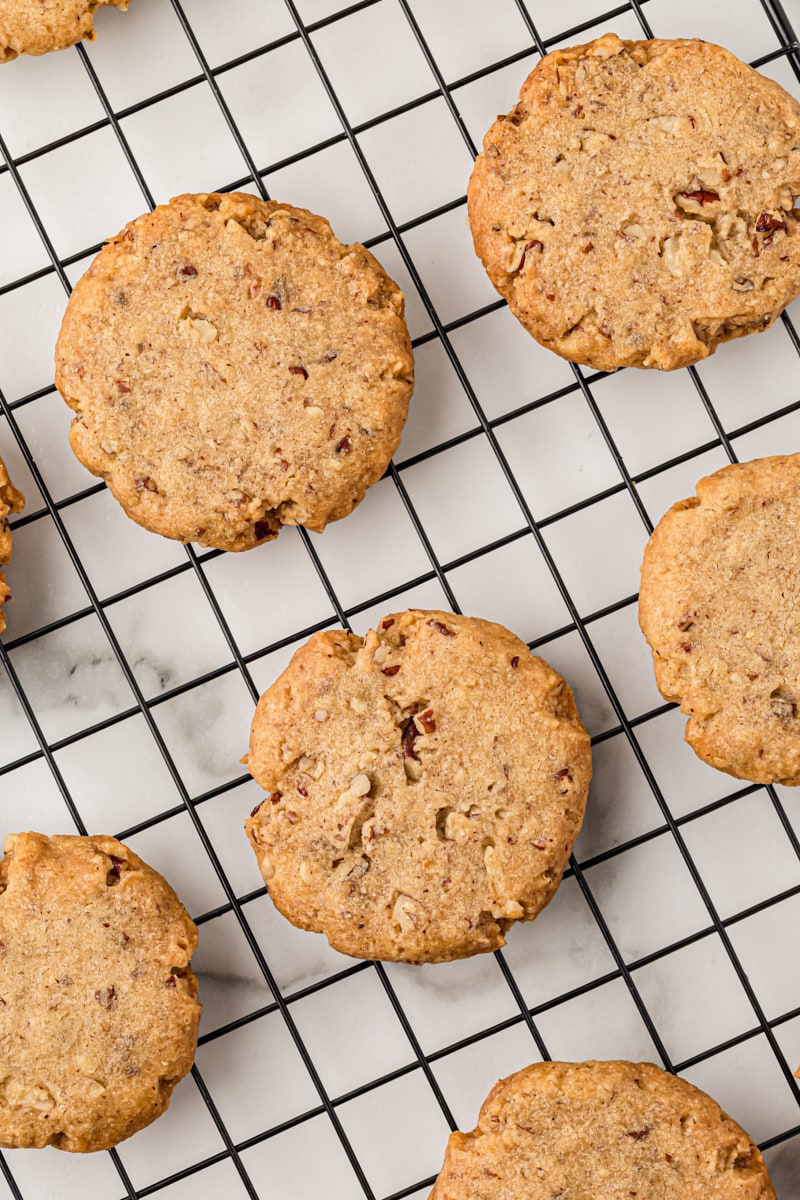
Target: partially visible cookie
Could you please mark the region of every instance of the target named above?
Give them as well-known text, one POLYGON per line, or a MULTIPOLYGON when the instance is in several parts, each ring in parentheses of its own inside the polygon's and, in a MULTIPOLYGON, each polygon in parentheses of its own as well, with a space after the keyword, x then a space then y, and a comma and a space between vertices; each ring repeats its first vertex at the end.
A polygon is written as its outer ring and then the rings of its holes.
POLYGON ((93 20, 96 9, 108 5, 127 10, 129 0, 0 0, 0 63, 11 61, 21 54, 40 55, 71 46, 82 39, 93 40, 95 36, 93 20))
POLYGON ((238 193, 181 196, 132 222, 104 248, 72 292, 56 348, 56 384, 75 413, 70 442, 79 459, 106 483, 134 521, 165 536, 230 550, 243 550, 275 537, 283 525, 302 525, 316 532, 349 513, 384 472, 400 439, 413 383, 413 363, 401 292, 363 245, 341 245, 326 220, 304 210, 238 193))
POLYGON ((575 1063, 541 1062, 498 1082, 483 1104, 477 1127, 470 1133, 451 1133, 441 1172, 429 1200, 550 1200, 561 1196, 584 1200, 626 1200, 632 1196, 647 1200, 775 1200, 775 1193, 760 1151, 743 1130, 707 1094, 650 1063, 590 1062, 575 1063))
POLYGON ((721 47, 695 40, 623 41, 609 33, 590 44, 555 50, 541 60, 523 85, 517 105, 489 129, 468 188, 469 216, 476 250, 494 285, 535 339, 563 357, 605 371, 628 365, 672 369, 705 359, 724 340, 767 328, 800 290, 800 239, 794 199, 800 192, 800 105, 775 82, 762 76, 721 47))
POLYGON ((639 623, 652 649, 657 685, 666 699, 677 701, 689 717, 685 738, 703 760, 734 776, 760 783, 800 785, 800 454, 762 459, 726 467, 697 483, 697 495, 674 505, 661 519, 644 552, 639 603, 639 623))
MULTIPOLYGON (((24 496, 11 483, 4 463, 0 458, 0 568, 10 562, 12 551, 12 537, 10 525, 8 520, 9 514, 20 512, 24 504, 24 496)), ((11 591, 7 584, 5 575, 0 570, 0 634, 6 627, 6 620, 3 606, 11 597, 11 591)))
POLYGON ((534 918, 555 894, 582 821, 591 773, 590 743, 565 680, 502 626, 449 613, 414 610, 387 617, 363 639, 342 630, 315 634, 294 656, 285 672, 261 697, 252 726, 248 768, 270 796, 253 811, 246 828, 274 903, 296 926, 325 933, 333 947, 350 955, 408 962, 445 961, 499 948, 514 921, 534 918))
POLYGON ((201 1008, 189 959, 197 944, 197 930, 167 881, 113 837, 46 836, 24 833, 7 837, 0 874, 0 1145, 7 1148, 52 1146, 67 1151, 91 1151, 111 1147, 153 1121, 166 1109, 175 1084, 192 1068, 201 1008))

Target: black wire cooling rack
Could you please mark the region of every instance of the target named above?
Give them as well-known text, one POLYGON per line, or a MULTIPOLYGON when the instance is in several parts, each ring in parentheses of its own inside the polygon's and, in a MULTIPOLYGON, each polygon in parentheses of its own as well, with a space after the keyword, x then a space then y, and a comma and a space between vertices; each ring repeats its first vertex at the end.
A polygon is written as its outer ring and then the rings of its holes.
MULTIPOLYGON (((105 597, 78 547, 72 514, 105 488, 97 482, 58 496, 38 458, 25 419, 30 406, 54 394, 51 386, 20 395, 0 393, 2 452, 24 465, 41 498, 14 522, 19 548, 11 576, 23 551, 23 530, 49 520, 81 586, 80 597, 66 613, 15 636, 14 605, 10 610, 10 626, 0 651, 6 678, 0 681, 0 700, 8 713, 14 705, 27 719, 28 732, 21 747, 6 742, 0 755, 0 803, 8 829, 28 826, 27 814, 3 803, 3 796, 13 794, 17 774, 37 763, 57 790, 69 820, 79 832, 111 832, 116 823, 112 780, 108 781, 107 829, 99 829, 95 817, 87 820, 80 791, 68 785, 63 765, 65 752, 91 754, 91 739, 137 716, 169 777, 163 793, 168 798, 155 814, 114 832, 127 839, 152 833, 152 840, 176 817, 190 824, 215 877, 221 903, 196 915, 202 943, 214 923, 245 944, 262 987, 261 1002, 243 1006, 244 1011, 202 1032, 193 1081, 215 1132, 212 1153, 199 1144, 177 1170, 166 1166, 163 1176, 137 1185, 126 1161, 126 1144, 108 1154, 114 1170, 74 1178, 56 1153, 14 1152, 0 1155, 0 1195, 30 1200, 53 1196, 142 1197, 153 1194, 166 1197, 243 1196, 291 1200, 323 1191, 333 1199, 364 1196, 372 1200, 395 1200, 426 1195, 438 1163, 431 1163, 427 1177, 410 1176, 390 1143, 406 1136, 402 1113, 382 1126, 377 1145, 365 1152, 365 1135, 352 1121, 353 1103, 363 1100, 378 1107, 394 1086, 412 1078, 426 1089, 446 1129, 457 1127, 451 1088, 440 1068, 456 1055, 513 1029, 528 1035, 528 1059, 564 1056, 556 1037, 545 1033, 551 1015, 586 1000, 582 1020, 591 1035, 593 1004, 601 989, 611 985, 620 989, 666 1068, 694 1076, 710 1063, 739 1062, 735 1053, 758 1043, 766 1048, 771 1074, 786 1091, 780 1115, 772 1118, 762 1143, 780 1181, 781 1200, 800 1198, 800 1091, 792 1073, 800 1063, 800 1052, 793 1055, 783 1033, 800 1027, 800 992, 795 993, 793 1008, 782 1003, 777 1013, 768 989, 737 950, 736 930, 745 923, 759 917, 768 943, 773 915, 800 896, 800 824, 783 789, 741 787, 720 776, 716 788, 689 806, 675 803, 652 760, 653 738, 646 735, 672 706, 657 704, 636 712, 617 684, 612 657, 620 642, 611 642, 611 654, 599 633, 607 619, 625 621, 635 609, 636 596, 629 593, 591 612, 576 598, 574 583, 560 564, 563 542, 550 534, 572 518, 616 497, 627 497, 646 535, 652 528, 651 513, 643 498, 646 486, 685 466, 681 479, 704 474, 704 457, 715 451, 735 462, 736 447, 772 428, 790 437, 792 415, 800 412, 800 390, 790 380, 788 395, 781 394, 775 407, 766 409, 760 400, 746 420, 721 415, 713 384, 695 368, 683 373, 708 421, 709 436, 680 453, 652 464, 632 478, 628 457, 620 448, 620 431, 603 409, 602 376, 569 366, 562 385, 544 395, 536 394, 499 415, 488 415, 464 361, 462 333, 505 306, 498 300, 446 321, 436 307, 415 251, 414 233, 452 212, 464 216, 465 197, 462 192, 443 205, 399 222, 364 149, 365 135, 391 120, 436 100, 443 101, 452 123, 471 156, 479 149, 459 106, 462 89, 507 68, 518 67, 518 84, 530 68, 531 57, 562 41, 579 40, 624 21, 634 21, 645 38, 659 34, 655 0, 631 0, 606 11, 588 11, 588 5, 568 0, 559 7, 564 27, 543 38, 540 31, 547 4, 509 0, 527 31, 528 44, 498 61, 487 61, 470 74, 449 80, 426 35, 426 15, 437 0, 364 0, 305 23, 301 17, 302 5, 289 0, 273 0, 291 18, 289 31, 267 44, 258 44, 258 4, 250 3, 253 31, 251 48, 236 58, 211 68, 189 12, 198 6, 178 0, 151 0, 172 9, 197 64, 191 78, 115 111, 91 55, 83 45, 65 53, 77 56, 103 111, 102 119, 13 157, 3 133, 4 116, 0 110, 0 185, 9 179, 47 253, 48 264, 0 287, 0 301, 8 301, 45 277, 54 276, 67 294, 73 277, 100 245, 84 246, 69 256, 59 256, 48 222, 26 181, 28 166, 98 130, 110 131, 141 193, 142 208, 156 203, 148 179, 126 132, 126 119, 205 82, 248 170, 238 180, 208 179, 207 190, 245 188, 267 197, 265 178, 341 144, 349 147, 384 223, 386 231, 367 242, 385 262, 391 248, 405 278, 411 282, 426 315, 426 330, 415 339, 415 351, 435 343, 469 404, 469 418, 462 430, 403 459, 402 452, 386 473, 428 564, 411 578, 376 595, 359 594, 356 603, 345 603, 340 585, 334 583, 328 557, 320 551, 321 541, 300 530, 299 537, 331 610, 321 621, 272 638, 269 612, 264 612, 262 644, 243 652, 215 584, 214 563, 223 556, 188 546, 178 551, 173 564, 155 574, 144 571, 134 584, 105 597), (279 953, 253 916, 266 891, 262 887, 239 894, 215 823, 203 819, 216 800, 225 805, 225 819, 238 828, 253 799, 242 801, 242 787, 251 787, 233 762, 228 780, 200 793, 180 763, 160 717, 162 706, 192 696, 206 685, 237 675, 254 705, 261 689, 256 682, 262 667, 269 678, 273 662, 282 662, 290 648, 333 620, 345 626, 365 615, 400 607, 415 590, 438 586, 442 603, 459 612, 457 579, 464 568, 492 574, 500 552, 515 553, 521 545, 534 549, 559 597, 564 620, 531 641, 531 647, 549 658, 571 636, 609 715, 593 740, 599 759, 604 744, 622 745, 638 769, 647 804, 654 814, 646 828, 583 858, 573 857, 568 873, 604 946, 606 969, 571 984, 532 1003, 521 977, 519 953, 499 952, 493 957, 507 992, 501 1017, 477 1018, 466 1035, 431 1048, 425 1025, 425 1005, 409 1004, 402 977, 382 964, 340 961, 300 987, 283 985, 283 964, 277 961, 279 953), (221 86, 227 74, 251 62, 269 72, 272 53, 293 44, 305 51, 338 119, 339 131, 277 162, 262 162, 250 148, 221 86), (434 80, 434 87, 417 97, 354 125, 333 82, 316 35, 369 9, 385 10, 400 11, 434 80), (148 590, 188 575, 199 587, 226 646, 225 662, 199 676, 173 683, 167 679, 150 695, 115 628, 114 609, 125 602, 145 603, 148 590), (504 427, 524 416, 566 403, 568 398, 588 413, 597 441, 613 459, 614 481, 554 513, 535 517, 526 482, 511 468, 508 440, 504 438, 504 427), (407 482, 411 470, 477 440, 487 449, 517 507, 520 521, 513 529, 454 558, 437 552, 426 512, 407 482), (241 1138, 231 1129, 215 1096, 216 1085, 204 1077, 204 1051, 267 1018, 275 1018, 294 1049, 297 1069, 307 1076, 307 1102, 288 1118, 272 1122, 265 1118, 259 1132, 241 1138), (26 685, 25 656, 32 646, 93 616, 100 628, 103 644, 126 681, 131 700, 109 715, 58 737, 49 736, 42 717, 42 687, 26 685), (630 852, 657 842, 679 858, 702 913, 697 929, 645 953, 633 953, 616 931, 616 916, 609 916, 594 868, 612 867, 630 852), (728 905, 723 915, 698 859, 697 842, 691 835, 703 818, 730 814, 735 806, 758 793, 761 805, 771 808, 778 837, 795 865, 794 882, 742 908, 728 905), (741 990, 746 1012, 735 1034, 716 1040, 690 1055, 676 1056, 652 1000, 652 989, 641 987, 642 972, 678 954, 708 945, 711 937, 720 948, 731 987, 741 990), (305 1022, 297 1020, 300 1002, 315 1002, 316 1019, 324 1033, 327 1004, 341 1008, 342 987, 367 976, 380 991, 407 1043, 407 1061, 339 1094, 327 1084, 305 1022), (254 1151, 287 1138, 289 1167, 265 1167, 254 1151), (315 1145, 345 1164, 336 1181, 314 1174, 315 1145), (375 1162, 393 1153, 399 1164, 390 1171, 376 1169, 375 1162), (303 1150, 291 1150, 295 1133, 303 1150), (582 19, 569 27, 571 14, 582 19)), ((757 68, 780 68, 800 82, 800 52, 786 12, 776 0, 742 0, 719 9, 718 41, 725 43, 725 18, 749 20, 756 11, 774 33, 774 48, 753 63, 757 68)), ((257 1072, 248 1082, 248 1094, 280 1092, 287 1084, 275 1062, 248 1066, 232 1056, 230 1070, 257 1072)), ((235 976, 235 966, 224 967, 201 976, 201 988, 228 984, 235 976)), ((169 1114, 155 1125, 151 1137, 168 1140, 175 1136, 170 1122, 180 1103, 180 1091, 169 1114)), ((793 358, 800 353, 800 341, 789 314, 783 314, 782 327, 793 358)), ((793 946, 771 946, 776 959, 798 958, 796 937, 793 946)), ((740 1077, 736 1086, 740 1096, 759 1085, 740 1077)), ((139 0, 134 0, 130 17, 109 16, 108 23, 130 20, 139 0)), ((648 405, 648 384, 642 381, 641 405, 648 405)), ((513 84, 507 90, 507 108, 517 95, 513 84)), ((468 235, 464 229, 464 254, 471 254, 468 235)), ((545 23, 550 31, 555 19, 549 11, 545 23)), ((358 1010, 351 1015, 356 1028, 362 1018, 358 1010)), ((303 205, 302 194, 284 198, 303 205)), ((494 1079, 487 1074, 483 1091, 487 1091, 494 1079)), ((246 743, 246 725, 242 731, 242 749, 246 743)), ((41 564, 43 585, 48 568, 41 564)), ((727 1076, 723 1069, 718 1075, 723 1084, 727 1076)), ((799 362, 792 368, 800 380, 799 362)), ((424 403, 436 404, 435 393, 424 403)), ((145 63, 142 87, 147 87, 145 63)), ((67 446, 57 452, 69 456, 67 446)))

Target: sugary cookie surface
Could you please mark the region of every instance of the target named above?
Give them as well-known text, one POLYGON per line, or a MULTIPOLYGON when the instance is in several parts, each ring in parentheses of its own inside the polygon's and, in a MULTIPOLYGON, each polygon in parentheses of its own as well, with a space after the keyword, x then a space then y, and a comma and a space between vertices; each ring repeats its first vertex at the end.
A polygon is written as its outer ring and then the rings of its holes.
POLYGON ((591 772, 590 744, 565 681, 502 626, 449 613, 411 611, 387 617, 363 639, 342 631, 319 633, 297 652, 286 671, 262 697, 252 725, 249 766, 256 780, 272 794, 253 813, 246 827, 274 903, 295 925, 324 932, 334 947, 351 955, 416 962, 443 961, 497 948, 514 920, 532 918, 548 903, 557 888, 582 821, 591 772))
POLYGON ((283 524, 300 524, 317 531, 350 512, 385 469, 400 440, 413 382, 413 364, 401 293, 367 249, 338 243, 327 221, 304 210, 237 194, 182 196, 133 222, 103 249, 71 296, 56 349, 56 383, 75 413, 70 442, 80 461, 104 479, 131 518, 158 534, 230 550, 243 550, 276 536, 283 524))
POLYGON ((11 61, 21 54, 39 55, 69 47, 84 38, 91 40, 94 36, 93 18, 98 8, 105 6, 127 9, 130 0, 0 0, 0 63, 11 61))
POLYGON ((498 1083, 484 1103, 475 1131, 451 1134, 442 1170, 429 1200, 549 1200, 562 1195, 574 1200, 626 1200, 633 1195, 644 1200, 776 1200, 761 1153, 748 1136, 708 1095, 650 1063, 611 1062, 571 1063, 545 1062, 533 1065, 498 1083))
POLYGON ((548 54, 524 83, 517 105, 488 131, 469 186, 469 214, 476 249, 494 284, 536 340, 564 357, 605 371, 628 365, 672 369, 699 361, 729 338, 767 328, 800 289, 800 243, 793 203, 800 190, 800 106, 776 83, 761 76, 723 48, 696 40, 624 42, 610 33, 593 43, 548 54))
POLYGON ((167 1106, 174 1086, 192 1066, 200 1013, 196 981, 188 962, 197 942, 197 930, 166 881, 113 837, 54 836, 26 833, 7 837, 0 872, 0 1145, 6 1147, 55 1147, 72 1152, 109 1148, 155 1119, 167 1106))
MULTIPOLYGON (((10 514, 20 512, 24 503, 24 497, 11 483, 4 463, 0 458, 0 568, 10 562, 12 550, 12 536, 8 518, 10 514)), ((0 570, 0 634, 6 627, 6 619, 3 605, 11 598, 11 591, 7 584, 5 575, 0 570)))
POLYGON ((735 776, 761 783, 800 784, 800 542, 800 455, 767 458, 727 467, 698 482, 697 495, 674 505, 661 520, 647 546, 643 562, 639 609, 641 627, 652 649, 657 683, 664 697, 678 701, 689 718, 685 738, 706 762, 735 776))

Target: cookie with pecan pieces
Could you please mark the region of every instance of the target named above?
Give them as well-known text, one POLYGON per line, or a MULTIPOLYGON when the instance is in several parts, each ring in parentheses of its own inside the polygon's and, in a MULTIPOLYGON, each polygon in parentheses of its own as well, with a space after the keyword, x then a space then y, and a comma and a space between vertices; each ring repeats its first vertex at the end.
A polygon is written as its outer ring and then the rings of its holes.
POLYGON ((153 1121, 167 1108, 173 1088, 192 1067, 201 1008, 189 959, 197 943, 197 930, 172 889, 160 875, 114 838, 18 834, 6 838, 0 876, 0 1147, 52 1147, 76 1153, 110 1148, 153 1121))
POLYGON ((97 9, 107 5, 126 10, 130 0, 0 0, 0 63, 11 61, 21 54, 40 55, 71 46, 84 38, 94 40, 95 34, 93 20, 97 9))
POLYGON ((555 894, 582 821, 591 773, 590 743, 565 680, 502 626, 449 613, 414 610, 384 618, 364 639, 342 630, 317 633, 295 654, 284 674, 261 697, 252 726, 248 768, 269 795, 254 811, 245 826, 274 903, 296 926, 325 933, 333 947, 352 956, 411 962, 445 961, 497 949, 514 921, 533 919, 555 894))
POLYGON ((316 532, 348 514, 382 475, 400 439, 413 383, 413 362, 402 294, 364 246, 340 244, 326 220, 309 212, 242 193, 181 196, 134 221, 106 245, 76 287, 68 305, 56 349, 56 384, 76 414, 70 440, 77 457, 94 473, 103 477, 130 517, 148 529, 173 538, 229 550, 244 550, 277 536, 283 525, 302 525, 316 532))
POLYGON ((705 1092, 649 1063, 591 1061, 574 1063, 540 1062, 498 1082, 482 1106, 477 1127, 467 1135, 456 1131, 450 1137, 442 1169, 429 1200, 552 1200, 556 1197, 662 1200, 776 1200, 762 1154, 746 1133, 705 1092))
POLYGON ((674 505, 660 521, 644 552, 639 603, 640 625, 652 649, 656 681, 665 698, 679 702, 687 716, 686 739, 703 760, 729 774, 758 783, 800 784, 800 519, 800 453, 727 466, 697 483, 697 495, 674 505))
POLYGON ((800 105, 775 82, 762 76, 721 47, 695 40, 623 41, 609 33, 590 44, 554 51, 542 59, 523 85, 517 105, 489 129, 468 188, 469 216, 476 251, 494 284, 523 325, 540 343, 566 358, 607 372, 626 365, 671 369, 696 363, 728 339, 768 328, 800 290, 800 239, 794 202, 800 191, 800 105))
MULTIPOLYGON (((12 536, 8 518, 10 514, 20 512, 24 504, 24 495, 12 486, 3 460, 0 458, 0 568, 10 562, 12 550, 12 536)), ((3 606, 11 597, 11 591, 7 584, 5 575, 0 570, 0 634, 6 629, 6 619, 3 606)))

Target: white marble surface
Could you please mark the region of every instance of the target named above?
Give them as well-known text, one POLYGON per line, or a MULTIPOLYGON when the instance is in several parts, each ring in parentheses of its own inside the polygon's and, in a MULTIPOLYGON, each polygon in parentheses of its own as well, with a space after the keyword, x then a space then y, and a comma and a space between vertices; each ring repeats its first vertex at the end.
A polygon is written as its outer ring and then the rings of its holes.
MULTIPOLYGON (((196 963, 205 1004, 196 1077, 181 1084, 167 1115, 118 1150, 133 1187, 168 1200, 247 1197, 293 1200, 426 1195, 453 1120, 468 1128, 495 1079, 541 1056, 659 1058, 659 1050, 766 1142, 780 1200, 800 1200, 800 1133, 800 1106, 784 1069, 800 1066, 799 861, 769 796, 705 767, 682 742, 682 718, 661 703, 635 619, 638 567, 647 532, 569 365, 534 344, 497 300, 471 248, 463 201, 471 157, 399 0, 374 0, 312 31, 311 39, 395 222, 439 320, 453 324, 446 353, 284 0, 182 0, 223 99, 272 195, 325 212, 342 239, 378 239, 374 250, 404 288, 417 359, 417 394, 396 463, 407 495, 462 610, 505 622, 568 676, 596 743, 592 801, 576 851, 584 882, 571 875, 537 923, 512 930, 504 957, 514 988, 495 957, 420 969, 355 964, 284 921, 270 905, 240 826, 261 794, 241 765, 254 698, 283 668, 304 631, 335 624, 337 614, 298 532, 242 556, 187 551, 136 527, 74 459, 67 444, 69 414, 52 387, 52 348, 67 296, 9 172, 0 170, 0 355, 0 388, 14 419, 0 415, 0 450, 29 501, 16 530, 7 647, 9 662, 52 755, 52 771, 22 703, 0 673, 0 830, 74 831, 65 789, 89 831, 118 833, 171 879, 201 926, 196 963), (496 437, 567 586, 634 734, 629 739, 471 404, 453 361, 496 429, 496 437), (659 807, 648 771, 680 830, 714 908, 707 907, 659 807), (772 1047, 733 964, 732 951, 775 1035, 772 1047), (108 640, 115 638, 152 717, 150 726, 108 640), (32 454, 57 522, 24 462, 19 438, 32 454), (235 1165, 203 1096, 203 1087, 239 1156, 235 1165), (249 681, 241 675, 219 617, 248 665, 249 681), (567 394, 522 414, 518 409, 563 388, 567 394), (367 1194, 343 1148, 343 1137, 363 1172, 367 1194), (538 1045, 519 1005, 532 1010, 538 1045), (241 922, 227 901, 241 898, 241 922)), ((0 132, 73 283, 102 239, 145 208, 145 199, 77 50, 0 69, 0 132)), ((103 10, 87 56, 153 197, 254 182, 171 0, 133 0, 129 14, 103 10)), ((592 382, 592 394, 651 520, 727 459, 690 376, 624 373, 592 382)), ((348 520, 310 542, 357 632, 391 608, 448 603, 395 482, 383 480, 348 520)), ((475 144, 537 59, 516 0, 407 0, 475 144)), ((742 428, 798 402, 800 359, 781 322, 768 334, 727 345, 698 372, 740 458, 799 448, 800 416, 796 410, 742 434, 742 428)), ((112 1158, 15 1151, 4 1156, 17 1192, 0 1176, 0 1200, 118 1200, 125 1192, 112 1158)), ((721 41, 751 59, 778 45, 759 0, 647 0, 644 10, 657 36, 698 35, 721 41)), ((601 14, 597 0, 528 1, 529 13, 547 39, 601 14)), ((321 22, 345 8, 341 0, 295 0, 301 21, 321 22)), ((800 796, 778 788, 790 827, 800 834, 800 796)), ((788 64, 779 58, 764 69, 798 93, 788 64)), ((627 11, 612 22, 619 33, 637 37, 636 15, 627 11)))

